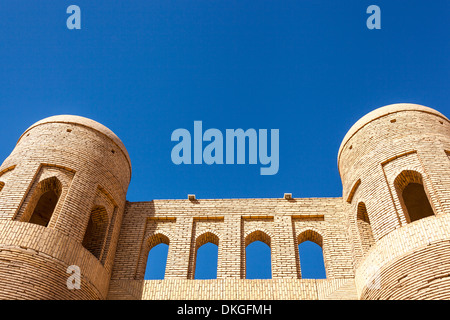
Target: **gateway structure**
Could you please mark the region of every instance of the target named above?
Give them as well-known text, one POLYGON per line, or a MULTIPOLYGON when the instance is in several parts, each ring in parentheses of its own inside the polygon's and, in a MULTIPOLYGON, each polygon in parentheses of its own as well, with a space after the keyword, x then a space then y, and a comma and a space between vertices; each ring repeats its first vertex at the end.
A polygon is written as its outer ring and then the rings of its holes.
POLYGON ((343 196, 338 198, 220 199, 155 200, 147 202, 126 202, 126 196, 131 174, 131 162, 125 146, 113 132, 95 121, 77 116, 56 116, 39 121, 26 130, 10 155, 0 167, 0 299, 450 299, 450 121, 435 109, 413 104, 396 104, 379 108, 360 119, 345 136, 338 153, 338 166, 343 185, 343 196), (245 280, 245 247, 257 239, 271 247, 272 279, 260 280, 245 280), (307 239, 322 246, 327 279, 302 279, 297 245, 307 239), (218 244, 218 261, 217 280, 194 280, 197 248, 208 242, 218 244), (169 244, 167 266, 164 280, 143 280, 149 249, 160 243, 169 244), (79 266, 81 288, 68 289, 69 266, 79 266))

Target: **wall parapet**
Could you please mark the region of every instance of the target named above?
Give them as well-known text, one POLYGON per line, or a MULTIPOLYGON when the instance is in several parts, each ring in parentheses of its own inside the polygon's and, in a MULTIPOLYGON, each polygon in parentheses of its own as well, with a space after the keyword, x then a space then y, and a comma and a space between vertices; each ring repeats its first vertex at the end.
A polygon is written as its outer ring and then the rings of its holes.
POLYGON ((109 299, 114 300, 120 299, 139 300, 184 300, 188 298, 192 300, 328 300, 357 300, 356 290, 354 279, 349 279, 262 279, 254 280, 232 279, 202 280, 177 279, 157 280, 115 280, 111 281, 109 299))

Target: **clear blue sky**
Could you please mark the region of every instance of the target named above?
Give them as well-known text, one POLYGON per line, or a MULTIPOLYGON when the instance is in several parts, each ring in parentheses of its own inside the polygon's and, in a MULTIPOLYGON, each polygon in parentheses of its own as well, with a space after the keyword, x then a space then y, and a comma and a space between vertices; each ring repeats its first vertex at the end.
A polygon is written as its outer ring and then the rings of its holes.
POLYGON ((29 125, 43 118, 57 114, 76 114, 99 121, 111 129, 122 139, 132 157, 133 173, 128 195, 128 201, 182 198, 193 192, 199 198, 223 198, 282 197, 283 193, 290 192, 296 197, 341 197, 342 187, 337 168, 337 153, 341 140, 354 122, 373 109, 392 103, 409 102, 430 106, 449 116, 450 32, 450 4, 449 0, 417 1, 384 0, 370 1, 353 0, 339 1, 248 1, 244 0, 190 1, 155 0, 149 1, 56 1, 52 0, 28 1, 2 0, 0 4, 0 105, 2 124, 0 128, 0 159, 6 158, 21 134, 29 125), (259 175, 260 165, 174 165, 169 157, 174 143, 170 141, 172 130, 186 128, 192 132, 194 120, 201 120, 205 129, 280 129, 280 167, 276 176, 259 175), (367 6, 375 4, 381 8, 381 30, 370 30, 366 28, 367 6), (68 30, 66 7, 76 3, 81 9, 81 30, 68 30))

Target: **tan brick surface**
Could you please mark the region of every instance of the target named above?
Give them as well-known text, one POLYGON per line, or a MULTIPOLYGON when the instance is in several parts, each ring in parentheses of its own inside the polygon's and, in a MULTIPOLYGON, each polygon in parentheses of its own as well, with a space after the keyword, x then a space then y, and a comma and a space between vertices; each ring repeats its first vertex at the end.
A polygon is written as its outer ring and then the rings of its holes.
POLYGON ((95 121, 75 116, 57 116, 39 122, 30 127, 20 138, 15 148, 0 168, 0 180, 4 185, 0 193, 0 280, 5 291, 0 293, 4 299, 105 299, 107 295, 129 180, 131 175, 129 157, 119 139, 108 129, 95 121), (92 208, 99 205, 104 206, 108 216, 108 227, 97 258, 82 245, 92 208), (47 181, 56 181, 61 187, 57 204, 47 227, 30 223, 30 218, 40 194, 53 186, 47 181), (69 274, 65 272, 70 265, 80 266, 82 281, 81 290, 69 290, 66 284, 69 274))
POLYGON ((95 121, 75 116, 58 116, 45 119, 31 126, 20 138, 15 148, 0 168, 0 299, 200 299, 204 300, 307 299, 450 299, 450 122, 444 115, 428 107, 410 104, 396 104, 377 109, 360 119, 345 135, 338 154, 338 166, 343 185, 342 198, 294 198, 242 199, 155 200, 144 202, 126 202, 126 194, 131 175, 131 162, 124 145, 112 131, 95 121), (246 246, 255 241, 262 241, 270 247, 272 279, 246 280, 246 246), (308 239, 322 247, 327 279, 303 279, 297 246, 308 239), (194 280, 197 249, 208 241, 218 246, 217 280, 194 280), (434 215, 411 222, 402 193, 410 182, 422 186, 434 215), (149 251, 160 243, 166 243, 169 248, 164 280, 143 280, 149 251), (35 218, 37 205, 50 189, 58 199, 47 226, 45 215, 35 218), (69 274, 65 271, 70 264, 80 266, 82 280, 81 289, 69 290, 66 285, 69 274))

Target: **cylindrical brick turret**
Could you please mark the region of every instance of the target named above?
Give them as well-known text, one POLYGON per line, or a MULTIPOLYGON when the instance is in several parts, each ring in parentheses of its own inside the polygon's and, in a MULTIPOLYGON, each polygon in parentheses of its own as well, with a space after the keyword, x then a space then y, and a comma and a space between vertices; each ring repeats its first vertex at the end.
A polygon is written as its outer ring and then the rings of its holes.
POLYGON ((102 299, 106 298, 128 186, 131 176, 130 158, 123 144, 115 134, 104 126, 92 120, 77 116, 62 115, 48 118, 34 124, 24 132, 13 151, 0 168, 0 288, 0 299, 102 299), (77 290, 77 273, 72 270, 80 270, 80 286, 77 290))
POLYGON ((342 142, 338 156, 338 165, 343 185, 343 195, 348 215, 350 237, 353 241, 356 281, 359 296, 363 299, 413 299, 428 298, 450 299, 450 233, 449 229, 450 221, 450 121, 436 110, 423 106, 411 104, 394 104, 374 110, 359 120, 349 131, 342 142))

